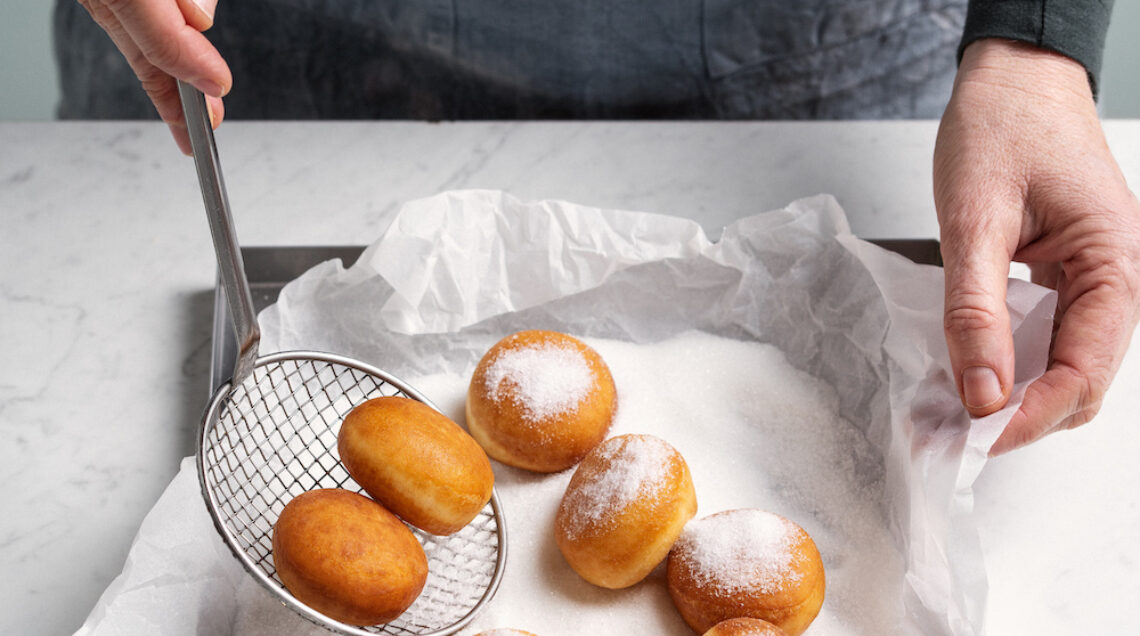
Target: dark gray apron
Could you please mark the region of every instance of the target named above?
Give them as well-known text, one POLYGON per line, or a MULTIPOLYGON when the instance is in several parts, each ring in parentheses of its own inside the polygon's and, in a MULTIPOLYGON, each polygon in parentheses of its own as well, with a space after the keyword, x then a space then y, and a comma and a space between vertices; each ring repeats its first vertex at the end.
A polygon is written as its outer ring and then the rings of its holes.
MULTIPOLYGON (((207 33, 231 66, 235 87, 226 100, 226 118, 293 119, 389 118, 443 120, 484 119, 810 119, 938 118, 949 96, 955 65, 955 52, 965 18, 965 0, 291 0, 220 0, 214 28, 207 33)), ((123 58, 75 0, 58 0, 53 26, 62 81, 61 118, 142 118, 156 115, 123 58)))

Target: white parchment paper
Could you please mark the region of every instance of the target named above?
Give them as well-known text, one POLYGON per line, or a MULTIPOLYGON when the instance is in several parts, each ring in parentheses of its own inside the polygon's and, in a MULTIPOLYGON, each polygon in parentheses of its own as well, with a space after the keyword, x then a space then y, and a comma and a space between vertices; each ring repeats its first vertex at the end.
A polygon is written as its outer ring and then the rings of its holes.
MULTIPOLYGON (((902 557, 900 630, 916 634, 975 634, 981 631, 986 593, 984 567, 972 519, 972 487, 990 447, 1015 410, 1027 383, 1044 370, 1052 323, 1053 293, 1013 279, 1008 294, 1018 360, 1014 398, 1008 407, 986 418, 971 421, 957 399, 941 328, 943 279, 940 268, 918 265, 852 236, 838 203, 824 195, 734 222, 713 243, 693 221, 645 213, 595 209, 557 201, 524 202, 494 191, 460 191, 407 203, 388 230, 349 269, 336 262, 322 263, 285 287, 278 303, 261 314, 262 353, 293 349, 325 350, 361 359, 409 380, 442 374, 463 377, 494 342, 512 331, 531 328, 557 329, 583 337, 653 344, 694 329, 729 338, 775 344, 793 366, 835 388, 839 411, 877 452, 886 490, 884 519, 902 557)), ((189 459, 142 526, 121 576, 108 588, 79 634, 295 633, 315 629, 269 598, 242 570, 217 539, 200 499, 192 463, 189 459)), ((506 585, 490 607, 534 599, 512 599, 506 585)), ((498 489, 512 488, 520 479, 501 479, 496 465, 498 489)), ((576 634, 573 624, 538 632, 576 634)), ((511 550, 512 558, 527 558, 525 550, 511 550)), ((610 603, 637 600, 616 594, 610 603)))

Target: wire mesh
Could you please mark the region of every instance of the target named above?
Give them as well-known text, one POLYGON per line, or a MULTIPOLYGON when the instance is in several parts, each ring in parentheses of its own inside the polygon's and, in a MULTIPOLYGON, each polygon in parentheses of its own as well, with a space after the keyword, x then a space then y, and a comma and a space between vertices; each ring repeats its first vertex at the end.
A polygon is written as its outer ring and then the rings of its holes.
POLYGON ((423 592, 412 606, 394 622, 359 629, 330 621, 300 604, 283 586, 274 566, 271 544, 273 526, 285 504, 300 493, 317 488, 340 488, 363 493, 340 463, 336 451, 338 427, 350 410, 369 398, 397 395, 427 402, 422 396, 390 377, 346 359, 318 354, 263 357, 249 380, 213 402, 203 427, 199 459, 203 490, 220 534, 251 574, 305 617, 342 633, 414 635, 445 634, 462 627, 495 590, 504 559, 504 531, 494 498, 467 527, 452 536, 438 537, 411 527, 427 554, 429 574, 423 592))

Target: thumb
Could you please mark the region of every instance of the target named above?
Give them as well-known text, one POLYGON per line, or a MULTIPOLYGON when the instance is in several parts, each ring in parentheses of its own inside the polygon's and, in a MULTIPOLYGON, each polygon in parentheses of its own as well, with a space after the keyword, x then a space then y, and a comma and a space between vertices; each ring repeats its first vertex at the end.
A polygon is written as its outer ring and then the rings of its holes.
POLYGON ((951 223, 943 225, 942 246, 945 275, 944 331, 951 363, 960 397, 971 416, 978 417, 998 411, 1008 401, 1014 381, 1014 352, 1009 316, 1005 302, 1010 253, 1000 239, 1000 233, 984 231, 984 223, 951 223))

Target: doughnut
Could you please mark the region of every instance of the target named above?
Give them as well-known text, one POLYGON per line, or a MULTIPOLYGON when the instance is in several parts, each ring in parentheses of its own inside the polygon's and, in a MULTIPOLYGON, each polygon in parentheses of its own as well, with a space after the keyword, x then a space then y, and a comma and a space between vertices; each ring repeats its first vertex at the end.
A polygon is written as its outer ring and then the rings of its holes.
POLYGON ((588 454, 574 472, 559 505, 555 520, 556 543, 568 564, 586 581, 605 588, 616 589, 630 586, 644 579, 667 555, 686 524, 697 512, 696 496, 689 469, 681 454, 665 441, 649 435, 629 434, 608 439, 588 454))
POLYGON ((575 338, 558 332, 532 330, 519 332, 500 340, 480 360, 471 379, 466 404, 467 425, 472 435, 491 457, 507 465, 543 473, 557 472, 572 467, 605 438, 616 409, 616 390, 608 367, 594 350, 575 338))
POLYGON ((345 418, 338 435, 338 453, 347 472, 367 493, 409 524, 435 535, 449 535, 466 526, 483 508, 491 497, 494 479, 489 459, 478 443, 456 423, 424 403, 403 397, 390 396, 371 399, 355 407, 345 418))
POLYGON ((800 526, 778 515, 755 509, 739 509, 718 513, 689 523, 673 547, 667 562, 666 575, 670 596, 687 624, 697 633, 703 633, 721 621, 739 617, 754 617, 776 624, 790 636, 799 636, 818 614, 824 599, 825 577, 821 558, 813 540, 800 526))
POLYGON ((497 628, 480 632, 475 636, 534 636, 536 635, 528 631, 508 628, 497 628))
POLYGON ((300 494, 286 504, 274 526, 272 537, 272 555, 277 574, 288 591, 301 602, 335 620, 354 625, 370 625, 392 621, 404 612, 420 594, 426 581, 428 567, 425 552, 409 528, 381 505, 368 497, 344 489, 317 489, 300 494))
POLYGON ((769 622, 759 619, 747 617, 739 617, 720 622, 704 633, 703 636, 787 636, 787 632, 769 622))

